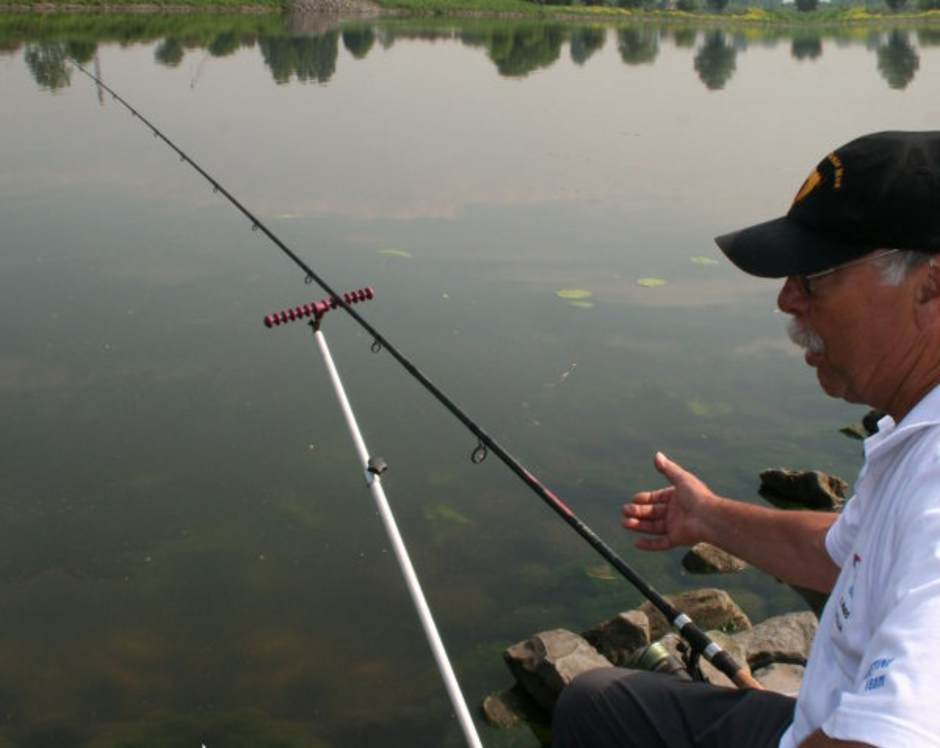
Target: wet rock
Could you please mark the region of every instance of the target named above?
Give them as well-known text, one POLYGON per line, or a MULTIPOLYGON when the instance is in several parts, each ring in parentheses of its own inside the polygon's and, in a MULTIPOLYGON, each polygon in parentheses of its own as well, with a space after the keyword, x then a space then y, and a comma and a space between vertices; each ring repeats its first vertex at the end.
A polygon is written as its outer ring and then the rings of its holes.
POLYGON ((548 721, 549 715, 541 709, 518 684, 509 689, 487 696, 481 706, 481 710, 488 723, 496 727, 505 728, 511 728, 523 722, 544 723, 548 721))
MULTIPOLYGON (((741 631, 751 628, 751 623, 747 616, 726 591, 713 588, 702 588, 681 593, 667 598, 676 608, 685 613, 703 630, 713 629, 727 631, 741 631)), ((671 625, 665 618, 650 602, 643 604, 640 608, 649 618, 651 639, 655 641, 671 631, 671 625)))
POLYGON ((847 483, 838 477, 829 475, 821 471, 797 471, 781 468, 767 469, 760 473, 761 484, 759 494, 772 503, 796 504, 811 509, 833 511, 841 510, 849 488, 847 483))
POLYGON ((772 663, 785 663, 805 665, 818 624, 817 620, 813 613, 806 611, 772 617, 758 624, 748 631, 737 633, 735 637, 746 654, 746 659, 752 669, 756 670, 772 663))
POLYGON ((510 700, 509 691, 505 691, 487 696, 482 703, 481 709, 488 723, 496 727, 505 728, 513 727, 521 721, 521 716, 513 707, 510 700))
POLYGON ((792 589, 800 595, 809 607, 817 619, 821 617, 823 608, 828 600, 829 594, 806 588, 795 585, 789 585, 792 589))
POLYGON ((535 634, 532 638, 509 647, 504 653, 504 658, 518 683, 541 708, 550 711, 563 688, 581 673, 601 667, 612 667, 611 663, 583 638, 562 628, 535 634))
MULTIPOLYGON (((734 636, 715 630, 707 632, 708 636, 723 649, 750 675, 751 670, 746 660, 746 653, 734 636)), ((702 675, 706 681, 714 685, 736 688, 732 680, 701 656, 698 662, 702 675)), ((659 640, 672 655, 685 662, 690 647, 679 635, 673 632, 668 634, 659 640)))
MULTIPOLYGON (((731 656, 734 661, 743 668, 746 673, 750 674, 751 670, 747 661, 746 652, 739 642, 733 635, 713 630, 707 632, 708 636, 731 656)), ((731 687, 736 687, 732 680, 702 657, 700 661, 700 667, 705 680, 715 685, 731 687)))
POLYGON ((612 663, 619 666, 628 666, 639 652, 650 644, 650 624, 647 616, 643 611, 633 610, 618 615, 583 634, 584 638, 612 663))
POLYGON ((799 693, 805 669, 803 665, 788 663, 774 663, 753 672, 753 676, 768 690, 794 697, 799 693))
POLYGON ((727 573, 735 573, 748 568, 748 564, 742 560, 710 544, 702 542, 695 545, 686 553, 681 562, 684 568, 691 573, 696 574, 727 573))

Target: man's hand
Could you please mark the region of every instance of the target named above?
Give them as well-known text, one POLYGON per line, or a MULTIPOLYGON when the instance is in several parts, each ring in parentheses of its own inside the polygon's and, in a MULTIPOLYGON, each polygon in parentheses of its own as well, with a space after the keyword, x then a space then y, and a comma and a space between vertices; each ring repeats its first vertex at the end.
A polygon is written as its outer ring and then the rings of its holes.
POLYGON ((666 550, 679 546, 689 546, 701 541, 708 542, 786 582, 824 592, 831 591, 839 571, 825 549, 825 535, 836 518, 837 514, 812 511, 784 511, 719 497, 694 475, 658 452, 654 460, 655 468, 671 483, 667 488, 637 493, 631 502, 623 506, 623 527, 646 536, 636 541, 636 547, 643 550, 666 550))
POLYGON ((661 452, 657 452, 654 459, 655 468, 671 483, 669 487, 657 490, 637 493, 630 503, 623 505, 623 526, 628 530, 652 536, 638 539, 635 547, 644 550, 665 550, 679 546, 690 546, 703 539, 705 517, 720 500, 701 480, 664 456, 661 452))

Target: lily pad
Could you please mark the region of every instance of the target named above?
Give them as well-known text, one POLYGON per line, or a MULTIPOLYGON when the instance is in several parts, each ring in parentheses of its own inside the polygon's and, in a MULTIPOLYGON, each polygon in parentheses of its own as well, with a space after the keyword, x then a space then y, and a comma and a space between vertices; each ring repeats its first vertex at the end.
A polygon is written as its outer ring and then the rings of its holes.
POLYGON ((696 398, 694 398, 687 403, 689 410, 693 415, 701 417, 709 417, 722 416, 731 413, 733 409, 729 404, 720 402, 714 403, 708 403, 696 398))
POLYGON ((473 524, 473 521, 452 507, 443 503, 439 503, 435 505, 426 507, 424 511, 425 520, 432 521, 442 520, 456 524, 467 525, 473 524))
POLYGON ((636 280, 637 285, 648 288, 655 288, 663 286, 667 284, 666 280, 660 278, 650 277, 642 278, 636 280))
POLYGON ((384 255, 398 257, 408 259, 412 259, 413 255, 407 251, 396 249, 386 249, 382 250, 379 250, 378 253, 384 255))
POLYGON ((714 258, 706 256, 694 256, 690 258, 690 262, 700 265, 711 266, 720 264, 719 261, 714 258))
POLYGON ((567 300, 581 300, 589 298, 593 296, 593 292, 583 289, 560 289, 555 292, 559 298, 567 300))
POLYGON ((590 309, 594 307, 594 303, 589 301, 573 300, 575 301, 569 301, 570 306, 582 309, 590 309))
POLYGON ((603 563, 593 566, 587 567, 585 570, 586 575, 591 578, 603 581, 614 581, 617 579, 617 575, 614 569, 609 564, 603 563))

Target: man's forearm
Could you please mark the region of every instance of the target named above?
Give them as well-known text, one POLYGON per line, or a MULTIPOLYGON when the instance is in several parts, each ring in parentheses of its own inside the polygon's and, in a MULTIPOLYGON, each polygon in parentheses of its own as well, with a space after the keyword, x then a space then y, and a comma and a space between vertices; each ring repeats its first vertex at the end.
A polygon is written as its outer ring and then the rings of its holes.
POLYGON ((830 592, 840 571, 825 549, 825 534, 838 516, 831 513, 808 511, 782 511, 717 497, 717 503, 708 514, 704 529, 705 540, 788 583, 824 592, 830 592))

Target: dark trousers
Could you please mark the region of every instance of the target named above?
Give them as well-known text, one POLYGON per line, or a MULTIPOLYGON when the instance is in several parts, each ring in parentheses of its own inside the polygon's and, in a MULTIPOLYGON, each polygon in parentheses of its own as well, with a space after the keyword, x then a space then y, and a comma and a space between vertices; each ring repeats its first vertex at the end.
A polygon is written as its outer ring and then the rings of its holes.
POLYGON ((603 668, 580 675, 563 691, 555 708, 552 720, 553 748, 775 748, 793 717, 795 699, 772 692, 722 688, 699 682, 684 681, 670 675, 617 668, 603 668))

